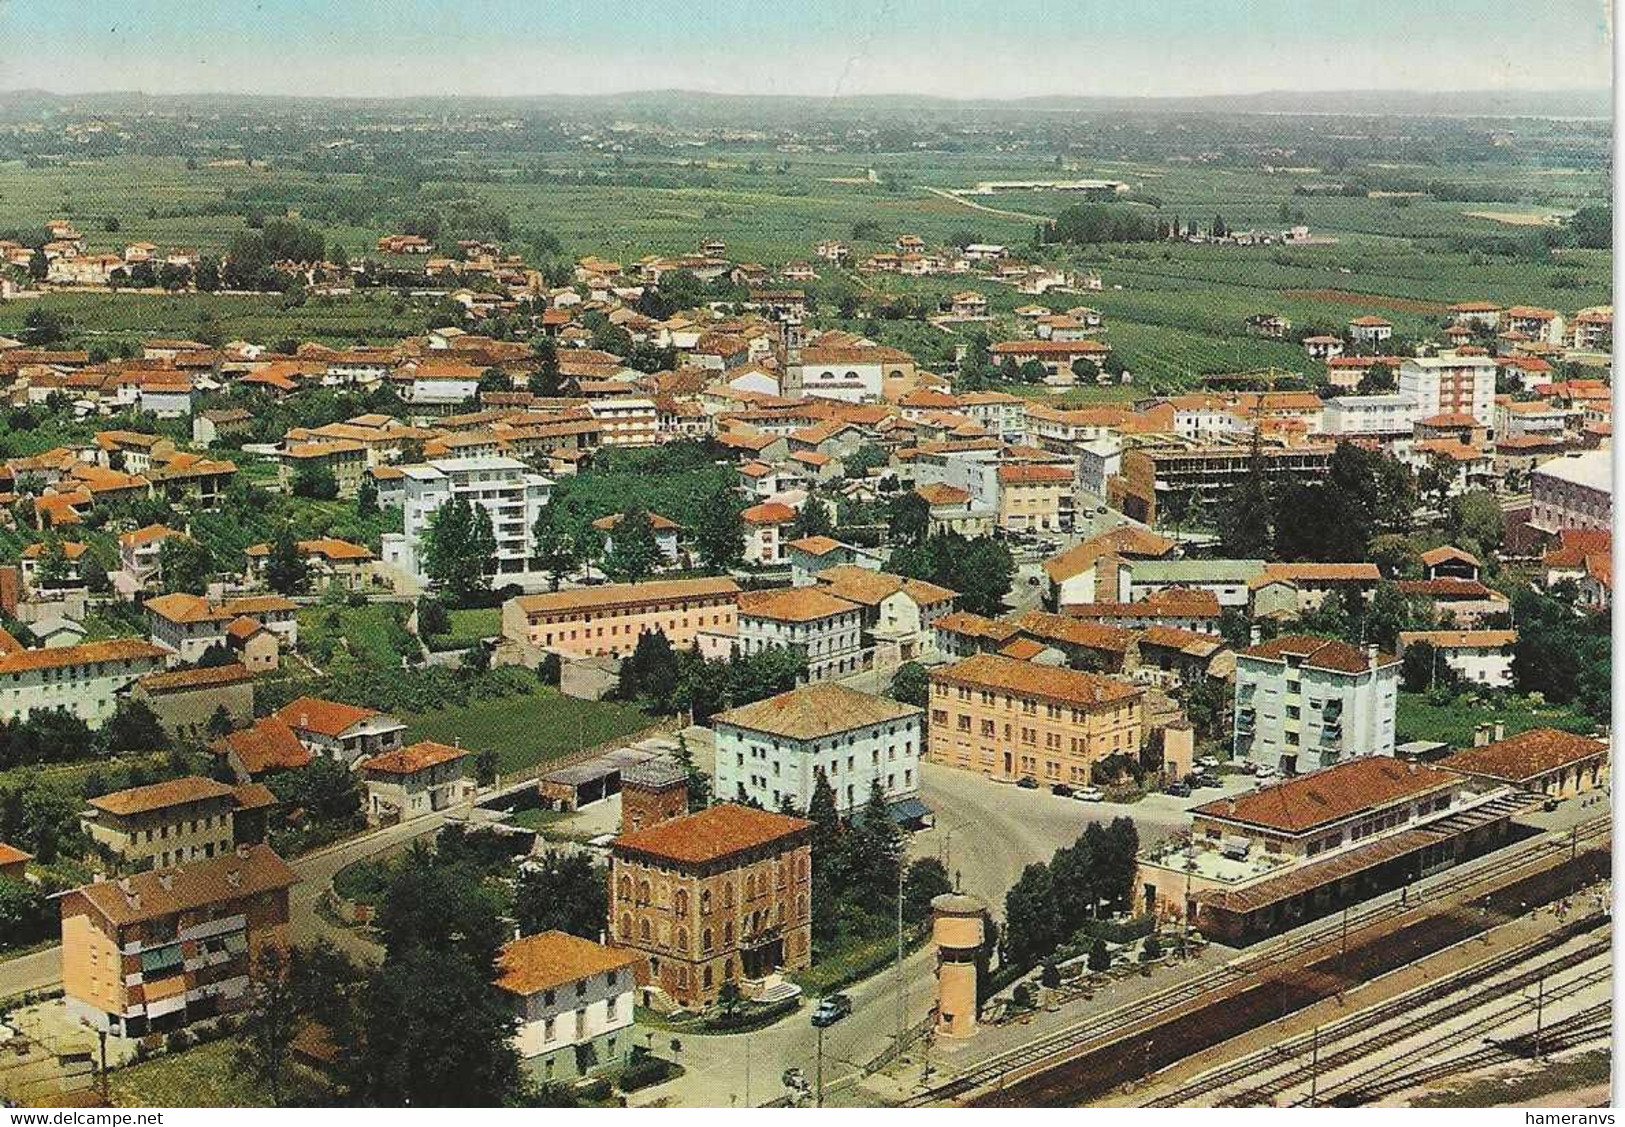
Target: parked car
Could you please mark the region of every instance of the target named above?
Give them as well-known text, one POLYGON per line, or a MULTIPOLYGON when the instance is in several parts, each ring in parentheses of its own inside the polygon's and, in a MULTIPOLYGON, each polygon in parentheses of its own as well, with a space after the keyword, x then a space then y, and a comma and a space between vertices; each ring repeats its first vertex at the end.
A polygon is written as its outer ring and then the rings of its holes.
POLYGON ((1072 797, 1075 792, 1073 787, 1063 783, 1054 783, 1050 788, 1053 795, 1064 797, 1072 797))
POLYGON ((1202 757, 1197 760, 1197 766, 1208 771, 1216 771, 1220 766, 1220 762, 1218 758, 1210 755, 1202 757))
POLYGON ((1031 790, 1038 789, 1039 785, 1036 779, 1029 776, 1025 776, 1017 780, 1016 784, 1019 788, 1031 790))
POLYGON ((834 1024, 852 1012, 852 1002, 848 995, 838 993, 827 996, 820 1000, 811 1017, 811 1024, 816 1027, 826 1027, 834 1024))
POLYGON ((1218 788, 1222 786, 1220 779, 1214 775, 1198 773, 1191 776, 1188 780, 1192 787, 1197 789, 1218 788))
POLYGON ((1174 782, 1166 787, 1166 793, 1178 797, 1189 797, 1191 794, 1191 787, 1185 783, 1181 782, 1174 782))
POLYGON ((1265 779, 1273 777, 1277 774, 1277 770, 1275 766, 1270 764, 1258 764, 1253 767, 1253 774, 1260 779, 1265 779))
POLYGON ((1077 788, 1071 796, 1080 801, 1093 802, 1103 801, 1105 797, 1104 793, 1098 788, 1091 786, 1077 788))

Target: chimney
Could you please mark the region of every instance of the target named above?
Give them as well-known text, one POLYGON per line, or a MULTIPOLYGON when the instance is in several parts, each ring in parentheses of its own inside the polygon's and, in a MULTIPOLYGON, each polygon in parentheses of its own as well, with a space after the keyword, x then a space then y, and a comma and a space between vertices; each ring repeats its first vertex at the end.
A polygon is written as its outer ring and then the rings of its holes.
POLYGON ((1495 742, 1501 742, 1505 737, 1505 725, 1503 721, 1498 720, 1493 723, 1493 738, 1495 742))
POLYGON ((117 885, 121 892, 128 896, 133 895, 133 883, 127 878, 122 878, 118 880, 117 885))
POLYGON ((251 852, 251 847, 249 843, 244 842, 236 845, 235 850, 236 856, 241 859, 248 859, 251 852))
POLYGON ((1487 723, 1479 723, 1474 730, 1474 747, 1480 747, 1484 746, 1490 742, 1491 726, 1487 723))
POLYGON ((1365 645, 1365 653, 1372 663, 1375 664, 1379 656, 1379 647, 1374 643, 1365 645))
POLYGON ((308 712, 300 712, 298 727, 304 730, 308 730, 309 726, 308 719, 308 712))
POLYGON ((237 889, 241 887, 242 879, 241 871, 237 869, 231 869, 226 872, 225 876, 227 884, 233 889, 237 889))
POLYGON ((161 872, 157 878, 160 885, 166 892, 172 890, 173 884, 173 874, 170 872, 161 872))

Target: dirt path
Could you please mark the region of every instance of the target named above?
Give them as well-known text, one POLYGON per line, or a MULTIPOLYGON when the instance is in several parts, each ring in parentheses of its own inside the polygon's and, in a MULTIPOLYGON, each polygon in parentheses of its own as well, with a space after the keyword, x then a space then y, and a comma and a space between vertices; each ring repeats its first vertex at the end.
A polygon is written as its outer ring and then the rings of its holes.
POLYGON ((1050 223, 1053 217, 1042 216, 996 208, 970 200, 950 190, 926 186, 926 190, 943 198, 951 200, 971 209, 999 216, 1039 223, 1050 223))

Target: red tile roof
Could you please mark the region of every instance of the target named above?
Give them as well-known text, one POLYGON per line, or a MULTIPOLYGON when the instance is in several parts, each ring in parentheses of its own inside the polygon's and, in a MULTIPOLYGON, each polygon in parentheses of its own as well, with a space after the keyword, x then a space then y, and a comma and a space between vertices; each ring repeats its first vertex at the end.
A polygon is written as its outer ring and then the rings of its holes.
POLYGON ((1600 741, 1550 728, 1538 728, 1478 747, 1462 750, 1442 761, 1440 766, 1472 775, 1481 776, 1520 785, 1529 783, 1543 775, 1608 752, 1608 745, 1600 741))
POLYGON ((1451 786, 1460 776, 1430 765, 1399 761, 1389 756, 1361 757, 1309 774, 1232 798, 1220 799, 1195 808, 1195 814, 1291 833, 1300 833, 1414 796, 1451 786))
POLYGON ((615 854, 641 854, 680 864, 698 865, 719 861, 750 850, 771 845, 789 846, 798 842, 814 825, 808 820, 733 804, 723 804, 617 837, 611 845, 615 854))

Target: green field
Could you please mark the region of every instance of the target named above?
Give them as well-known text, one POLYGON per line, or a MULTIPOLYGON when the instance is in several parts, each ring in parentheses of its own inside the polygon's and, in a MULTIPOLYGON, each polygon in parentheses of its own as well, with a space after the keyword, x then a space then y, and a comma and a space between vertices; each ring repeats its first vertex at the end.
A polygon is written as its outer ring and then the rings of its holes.
POLYGON ((324 605, 301 607, 298 613, 301 647, 320 664, 346 649, 363 663, 386 668, 400 668, 402 657, 416 651, 416 641, 402 626, 398 617, 405 610, 392 604, 371 604, 360 607, 324 605))
POLYGON ((607 701, 595 702, 566 697, 554 689, 544 687, 529 695, 507 697, 399 717, 408 725, 409 739, 456 743, 476 751, 493 750, 498 754, 499 770, 505 774, 516 772, 573 751, 624 737, 648 727, 653 720, 634 705, 607 701))
MULTIPOLYGON (((148 1061, 112 1071, 108 1080, 112 1105, 118 1107, 274 1107, 270 1094, 236 1061, 237 1042, 228 1038, 197 1046, 179 1053, 160 1055, 148 1061)), ((327 1098, 326 1086, 314 1072, 295 1062, 283 1098, 283 1106, 307 1104, 327 1098)))
POLYGON ((1443 704, 1431 703, 1426 695, 1401 692, 1398 698, 1396 721, 1396 739, 1399 743, 1414 740, 1442 741, 1456 747, 1472 746, 1474 730, 1478 724, 1501 722, 1508 737, 1541 726, 1591 735, 1596 724, 1568 706, 1538 705, 1520 698, 1474 703, 1458 700, 1443 704))

